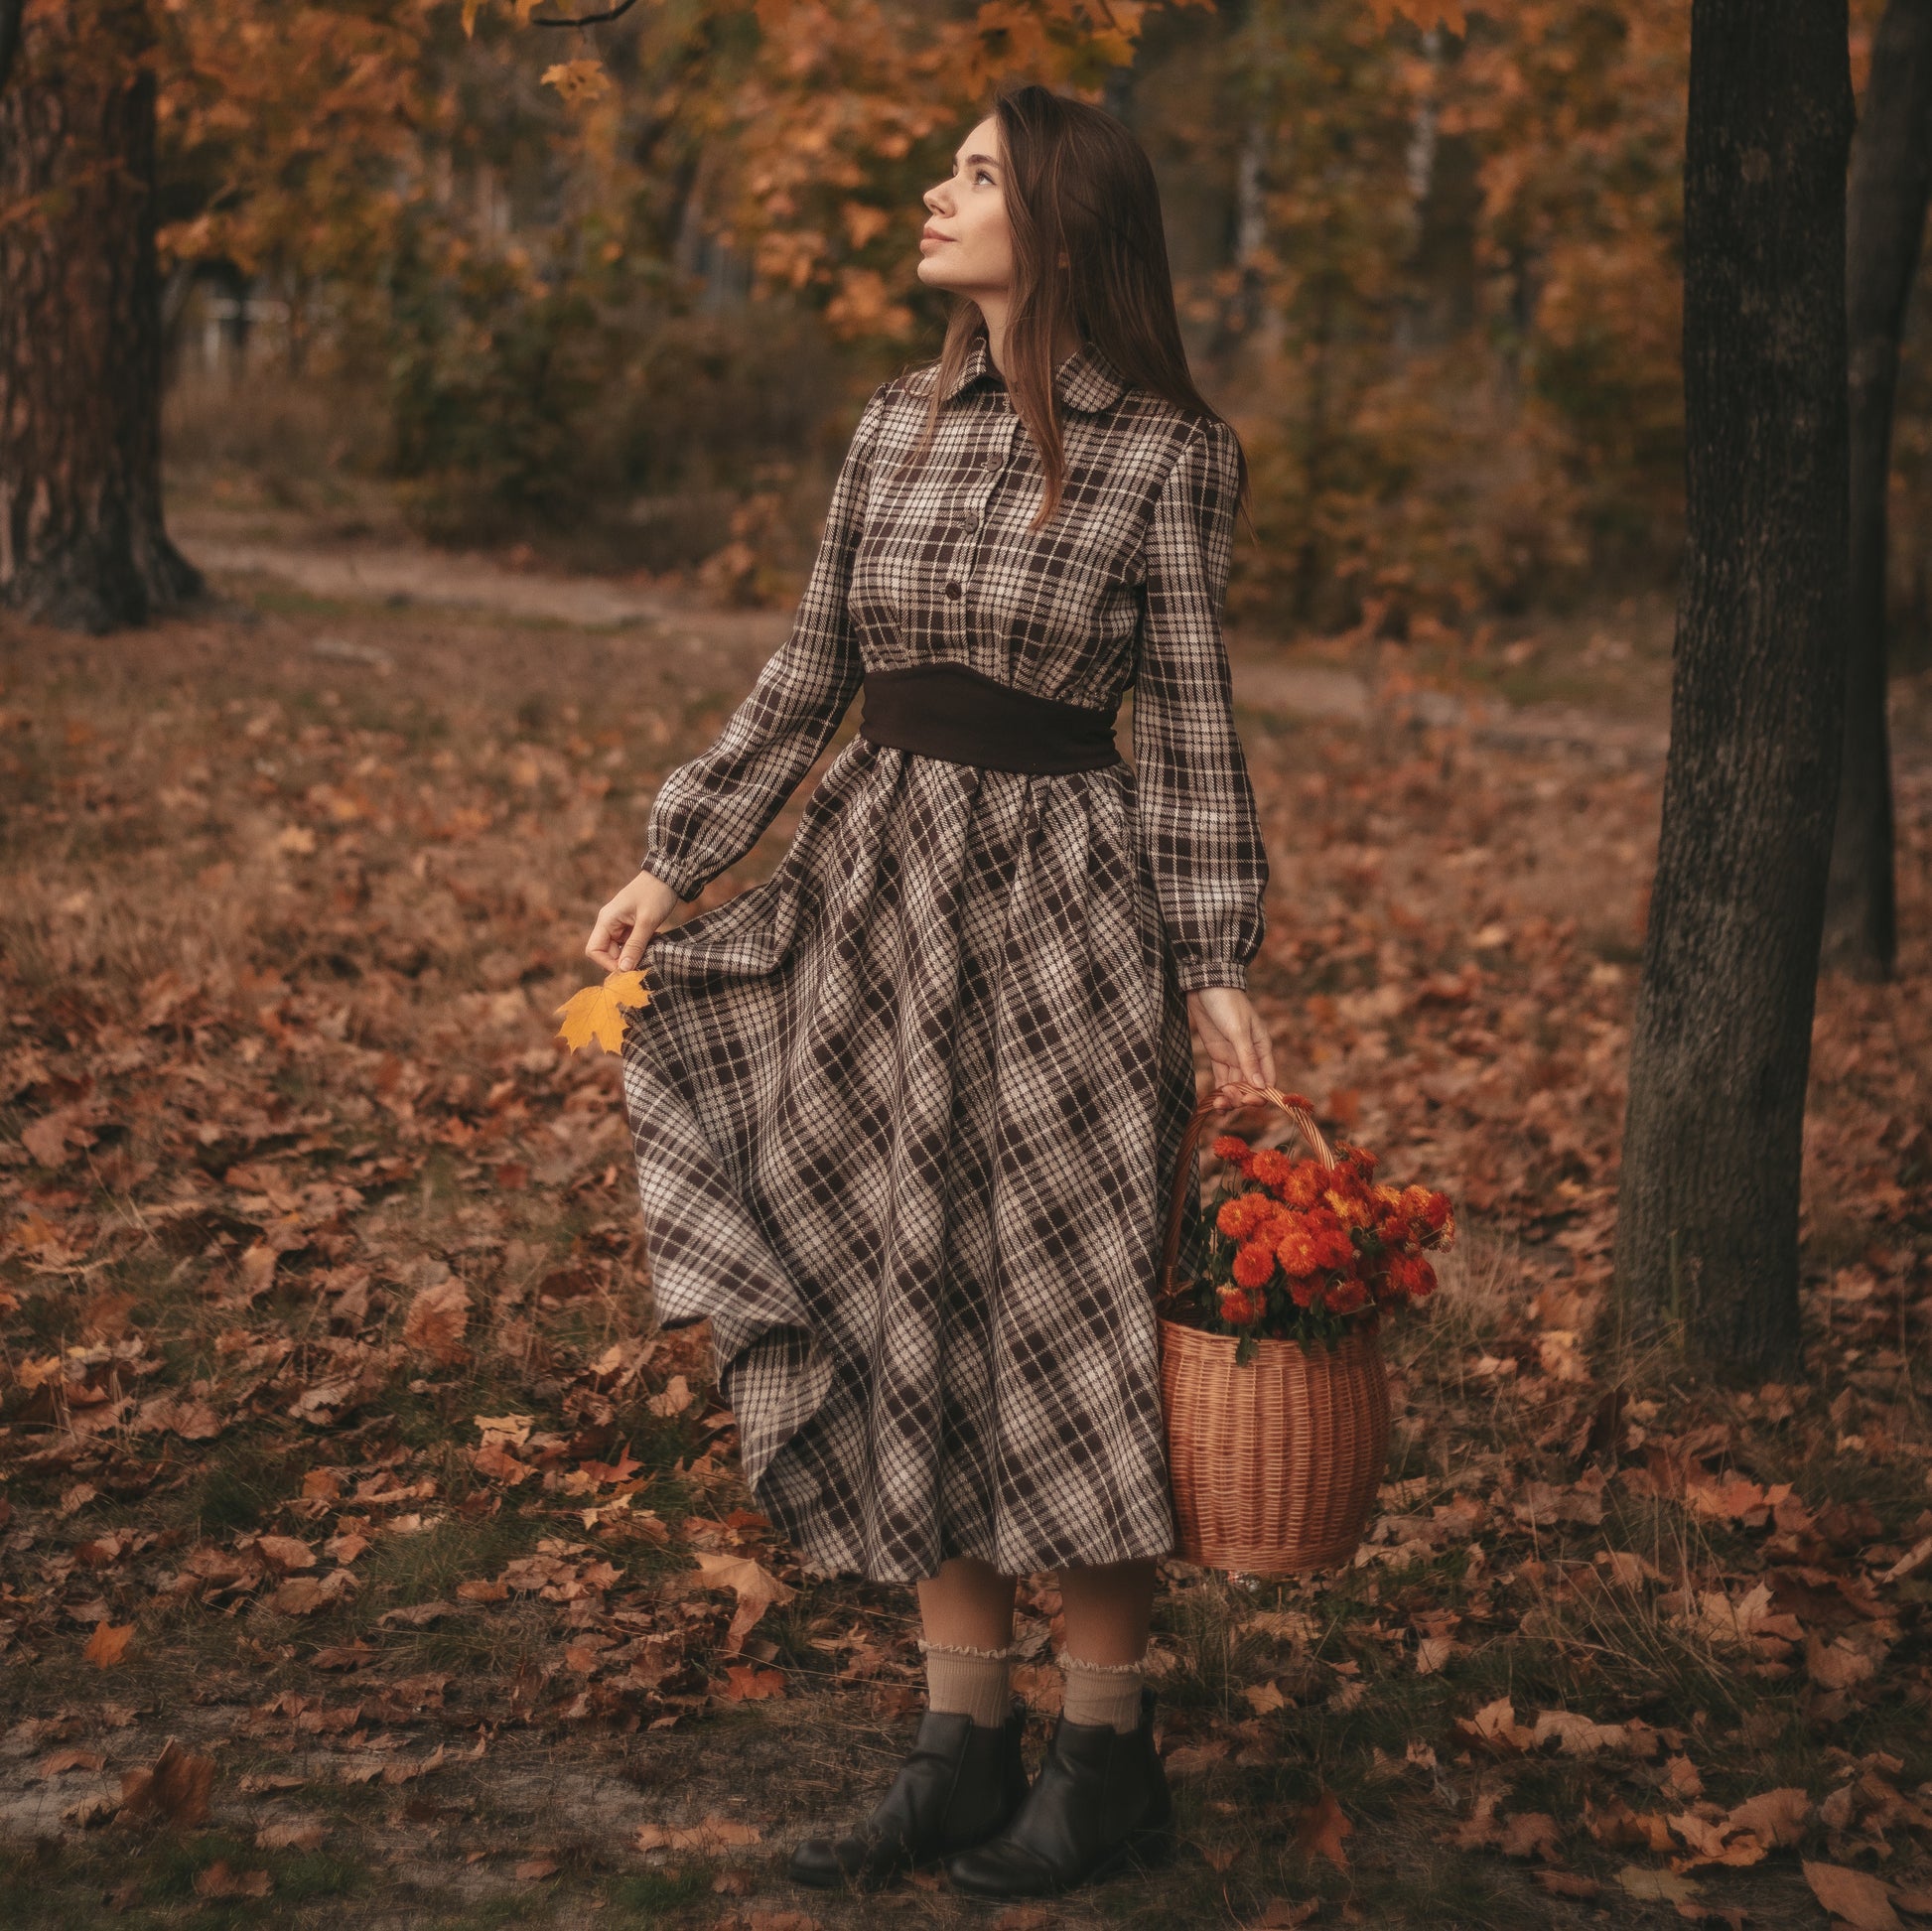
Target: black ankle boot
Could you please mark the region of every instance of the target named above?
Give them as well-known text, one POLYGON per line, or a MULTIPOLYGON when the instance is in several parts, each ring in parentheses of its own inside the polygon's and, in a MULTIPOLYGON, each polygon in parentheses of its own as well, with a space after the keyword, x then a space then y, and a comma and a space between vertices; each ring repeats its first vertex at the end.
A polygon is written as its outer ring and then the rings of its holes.
POLYGON ((1013 1820, 998 1834, 947 1861, 947 1874, 959 1889, 987 1896, 1032 1896, 1057 1893, 1137 1863, 1159 1862, 1171 1852, 1172 1803, 1166 1776, 1153 1740, 1154 1692, 1144 1687, 1139 1727, 1125 1735, 1106 1724, 1057 1723, 1038 1775, 1013 1820))
POLYGON ((925 1712, 908 1755, 889 1791, 857 1830, 837 1839, 813 1838, 798 1845, 791 1858, 788 1871, 795 1880, 812 1886, 875 1888, 914 1868, 980 1842, 1001 1828, 1017 1810, 1028 1790, 1021 1750, 1025 1706, 1015 1699, 1006 1723, 997 1729, 976 1725, 966 1714, 925 1712))

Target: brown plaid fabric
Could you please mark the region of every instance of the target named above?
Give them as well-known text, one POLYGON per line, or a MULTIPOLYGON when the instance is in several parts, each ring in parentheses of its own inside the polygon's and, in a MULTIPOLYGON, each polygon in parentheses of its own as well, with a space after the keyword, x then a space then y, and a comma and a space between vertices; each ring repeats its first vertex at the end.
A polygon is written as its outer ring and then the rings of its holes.
POLYGON ((653 997, 625 1032, 624 1085, 657 1310, 668 1323, 708 1315, 755 1494, 812 1571, 909 1582, 970 1554, 1012 1575, 1160 1554, 1173 1549, 1153 1296, 1164 1197, 1195 1089, 1182 989, 1240 984, 1261 940, 1268 870, 1219 628, 1238 476, 1232 432, 1127 386, 1089 345, 1054 374, 1069 471, 1060 511, 1035 534, 1040 468, 983 339, 943 405, 935 446, 910 466, 933 366, 889 379, 870 398, 839 477, 814 569, 790 633, 712 748, 666 777, 651 812, 642 864, 689 898, 750 849, 831 741, 866 669, 957 663, 1041 696, 1107 709, 1133 684, 1133 766, 1042 776, 979 768, 853 740, 829 762, 773 875, 654 938, 645 955, 653 997))

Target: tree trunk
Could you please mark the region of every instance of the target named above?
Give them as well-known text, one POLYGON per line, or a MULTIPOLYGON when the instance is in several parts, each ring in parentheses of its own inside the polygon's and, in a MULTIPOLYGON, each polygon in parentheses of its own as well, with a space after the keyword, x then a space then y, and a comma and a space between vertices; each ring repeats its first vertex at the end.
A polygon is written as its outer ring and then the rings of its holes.
POLYGON ((155 230, 155 79, 147 61, 153 40, 145 0, 39 0, 27 13, 17 65, 0 107, 0 607, 57 624, 97 631, 144 621, 200 590, 202 580, 168 540, 163 523, 160 463, 161 324, 155 230))
POLYGON ((1893 830, 1887 713, 1887 494, 1900 339, 1920 248, 1932 176, 1932 0, 1889 0, 1875 36, 1863 117, 1853 142, 1847 240, 1850 398, 1850 579, 1844 643, 1847 685, 1843 775, 1827 904, 1823 961, 1858 978, 1889 979, 1896 955, 1893 830))
POLYGON ((0 89, 4 89, 12 69, 18 46, 24 0, 0 0, 0 89))
POLYGON ((1846 163, 1853 116, 1846 0, 1694 0, 1686 161, 1684 352, 1688 483, 1685 574, 1679 609, 1661 834, 1634 1021, 1616 1247, 1617 1316, 1626 1342, 1665 1341, 1701 1365, 1749 1376, 1792 1358, 1798 1341, 1798 1226, 1804 1099, 1843 726, 1842 627, 1847 577, 1846 163))

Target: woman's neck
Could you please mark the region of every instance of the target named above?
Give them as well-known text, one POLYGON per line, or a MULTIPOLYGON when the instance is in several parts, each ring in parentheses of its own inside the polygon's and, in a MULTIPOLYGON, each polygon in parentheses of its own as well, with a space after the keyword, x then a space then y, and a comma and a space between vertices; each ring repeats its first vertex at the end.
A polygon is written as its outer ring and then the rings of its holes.
MULTIPOLYGON (((1003 376, 1007 371, 1007 319, 1012 309, 1004 293, 996 296, 976 296, 985 325, 985 350, 993 359, 993 365, 1003 376)), ((1058 367, 1080 345, 1080 332, 1068 321, 1062 321, 1053 335, 1053 367, 1058 367)))

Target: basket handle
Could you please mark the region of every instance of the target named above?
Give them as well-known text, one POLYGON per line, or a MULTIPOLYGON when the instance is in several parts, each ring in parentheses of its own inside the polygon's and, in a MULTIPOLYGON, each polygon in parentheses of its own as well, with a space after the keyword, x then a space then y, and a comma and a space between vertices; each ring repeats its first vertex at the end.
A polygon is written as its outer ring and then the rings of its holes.
MULTIPOLYGON (((1160 1273, 1160 1298, 1165 1300, 1177 1292, 1173 1279, 1183 1213, 1186 1179, 1192 1158, 1211 1119, 1217 1114, 1237 1109, 1251 1102, 1222 1098, 1217 1090, 1197 1103, 1180 1145, 1169 1200, 1160 1273)), ((1306 1101, 1272 1086, 1256 1088, 1288 1117, 1322 1166, 1330 1169, 1337 1165, 1331 1147, 1316 1123, 1306 1101)))

